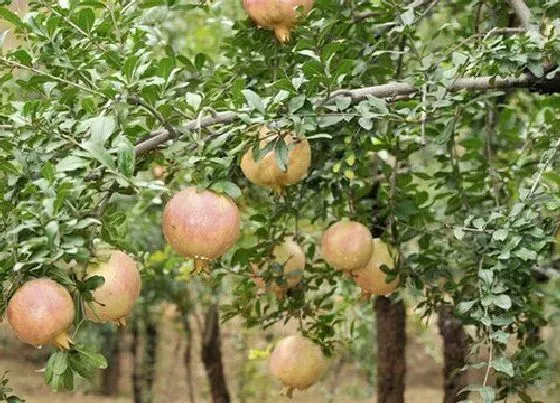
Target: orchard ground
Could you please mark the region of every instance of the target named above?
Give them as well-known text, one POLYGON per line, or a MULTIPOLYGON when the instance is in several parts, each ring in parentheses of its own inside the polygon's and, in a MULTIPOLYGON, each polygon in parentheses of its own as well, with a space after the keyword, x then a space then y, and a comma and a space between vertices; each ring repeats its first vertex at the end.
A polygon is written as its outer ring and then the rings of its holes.
MULTIPOLYGON (((132 356, 130 352, 131 337, 128 330, 125 338, 121 340, 121 374, 119 386, 119 397, 104 397, 97 394, 95 383, 80 382, 75 392, 52 392, 44 382, 41 370, 48 355, 48 349, 39 350, 16 341, 5 323, 0 326, 0 358, 2 371, 9 371, 10 384, 27 403, 66 403, 79 401, 86 403, 119 403, 132 402, 132 356)), ((243 401, 239 398, 240 385, 244 384, 244 402, 278 402, 281 386, 272 379, 267 369, 266 358, 259 357, 259 351, 266 350, 269 338, 276 339, 295 330, 295 326, 276 327, 263 334, 253 330, 245 330, 245 336, 239 333, 240 326, 233 321, 225 324, 222 329, 222 350, 225 363, 228 386, 235 402, 243 401), (243 349, 240 342, 246 336, 251 348, 243 349), (240 376, 239 368, 245 368, 245 380, 240 376), (248 356, 258 356, 248 360, 248 356)), ((442 401, 442 363, 441 340, 434 322, 426 326, 420 322, 419 317, 410 311, 407 325, 409 341, 407 352, 408 367, 406 397, 406 403, 421 403, 442 401)), ((159 324, 160 334, 157 355, 155 391, 155 401, 165 403, 187 402, 188 391, 183 356, 185 345, 185 337, 178 325, 174 323, 174 310, 172 306, 162 308, 164 314, 159 324)), ((296 391, 292 401, 310 403, 334 402, 338 403, 353 402, 359 403, 375 401, 375 389, 367 381, 367 371, 360 369, 349 359, 339 368, 336 359, 322 382, 306 391, 296 391)), ((207 380, 200 357, 200 333, 195 325, 193 337, 192 365, 195 402, 210 402, 207 380)), ((551 395, 545 396, 539 391, 534 391, 541 394, 544 403, 557 403, 551 395)), ((555 332, 549 327, 544 333, 550 342, 555 332)), ((483 373, 471 373, 473 383, 483 373)))

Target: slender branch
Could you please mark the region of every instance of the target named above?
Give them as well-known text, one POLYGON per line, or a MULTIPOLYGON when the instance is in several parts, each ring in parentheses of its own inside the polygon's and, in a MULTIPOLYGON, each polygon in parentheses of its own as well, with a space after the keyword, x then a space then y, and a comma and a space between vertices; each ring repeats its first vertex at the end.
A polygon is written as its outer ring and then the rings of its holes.
MULTIPOLYGON (((186 132, 219 124, 229 124, 235 119, 236 115, 234 112, 220 112, 214 116, 192 121, 183 126, 179 131, 179 133, 186 132)), ((172 139, 177 136, 177 132, 171 133, 168 131, 162 131, 161 134, 148 139, 140 144, 136 145, 135 150, 136 155, 140 155, 172 139)))
POLYGON ((170 134, 173 138, 177 137, 178 135, 173 125, 169 123, 165 117, 155 108, 140 98, 136 96, 129 96, 127 99, 129 103, 133 105, 140 106, 152 114, 165 128, 170 134))
POLYGON ((9 66, 33 72, 41 76, 49 78, 54 81, 57 81, 74 87, 90 93, 101 97, 106 98, 104 94, 98 91, 81 85, 65 79, 58 77, 52 75, 46 72, 36 69, 37 68, 27 66, 18 62, 13 61, 8 59, 4 57, 0 57, 0 63, 9 66))
POLYGON ((558 138, 558 139, 554 146, 554 150, 551 154, 547 159, 544 164, 539 171, 538 170, 537 176, 525 200, 529 200, 536 191, 542 177, 545 171, 552 162, 556 156, 560 148, 560 138, 558 138))
POLYGON ((528 30, 530 29, 531 12, 530 10, 523 0, 507 0, 507 2, 513 10, 519 20, 521 26, 528 30))

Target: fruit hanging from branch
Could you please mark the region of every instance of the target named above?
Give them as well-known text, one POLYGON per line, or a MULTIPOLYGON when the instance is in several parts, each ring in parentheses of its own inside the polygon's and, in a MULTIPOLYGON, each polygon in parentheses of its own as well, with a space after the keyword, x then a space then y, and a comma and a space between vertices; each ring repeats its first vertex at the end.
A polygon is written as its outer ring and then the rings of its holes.
POLYGON ((269 368, 274 377, 283 383, 286 388, 285 393, 287 397, 292 397, 293 390, 304 390, 310 387, 321 379, 328 367, 328 361, 320 347, 304 336, 297 334, 285 338, 280 341, 273 350, 269 359, 269 368))
POLYGON ((67 332, 74 319, 74 304, 70 294, 66 288, 52 280, 47 278, 41 278, 28 281, 17 290, 9 301, 7 308, 7 319, 18 339, 26 343, 38 346, 49 344, 53 345, 62 350, 68 350, 72 342, 67 332))
POLYGON ((96 276, 104 277, 104 283, 96 289, 92 291, 93 301, 85 304, 84 309, 86 317, 93 322, 100 323, 115 322, 119 325, 126 325, 126 317, 132 310, 136 301, 140 294, 141 284, 141 279, 137 267, 136 262, 125 253, 117 250, 101 250, 97 252, 97 256, 100 260, 98 264, 90 264, 87 269, 87 279, 96 276))
POLYGON ((395 259, 397 259, 397 252, 379 238, 375 238, 372 243, 373 245, 373 251, 372 256, 368 264, 362 268, 352 271, 352 277, 358 286, 362 289, 362 293, 367 296, 372 295, 386 296, 390 294, 398 288, 400 280, 398 276, 389 282, 386 281, 388 276, 380 267, 385 266, 389 269, 395 269, 395 259))
POLYGON ((295 241, 292 237, 286 237, 281 243, 275 246, 272 252, 272 265, 276 265, 282 269, 282 273, 278 275, 268 283, 261 273, 270 269, 268 263, 260 268, 255 265, 252 267, 255 274, 254 278, 255 282, 259 288, 273 293, 279 298, 283 297, 288 290, 298 285, 301 281, 305 267, 305 254, 303 250, 295 241), (276 277, 281 277, 283 281, 279 284, 276 280, 276 277))
POLYGON ((323 258, 328 264, 337 269, 345 271, 352 271, 363 267, 367 265, 372 255, 373 247, 371 232, 361 223, 344 219, 335 223, 328 228, 323 234, 321 242, 321 253, 323 258))
POLYGON ((298 8, 303 8, 303 15, 306 15, 311 9, 313 5, 313 0, 244 0, 243 3, 245 9, 253 21, 258 25, 267 29, 273 30, 278 40, 282 43, 289 41, 290 37, 290 32, 298 22, 298 8))
POLYGON ((295 137, 291 131, 282 135, 274 135, 264 125, 259 131, 260 147, 262 149, 272 142, 280 141, 284 141, 287 148, 286 166, 284 171, 279 167, 275 150, 270 151, 257 161, 254 158, 252 149, 250 149, 243 155, 240 166, 243 172, 250 182, 259 185, 270 188, 277 192, 281 192, 283 187, 297 183, 307 176, 308 170, 311 163, 311 149, 307 140, 305 137, 299 138, 295 137))
POLYGON ((172 248, 183 257, 194 259, 196 269, 206 269, 209 262, 222 256, 234 245, 240 235, 240 215, 237 205, 228 197, 206 190, 197 193, 196 187, 192 186, 180 192, 176 193, 166 205, 164 210, 162 227, 165 238, 172 248))

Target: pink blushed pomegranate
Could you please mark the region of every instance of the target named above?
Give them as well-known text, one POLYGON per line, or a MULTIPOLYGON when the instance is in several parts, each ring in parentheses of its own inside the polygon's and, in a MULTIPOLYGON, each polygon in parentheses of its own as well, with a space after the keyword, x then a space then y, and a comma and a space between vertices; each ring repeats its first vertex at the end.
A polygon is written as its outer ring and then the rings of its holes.
POLYGON ((141 279, 137 267, 136 262, 125 253, 117 250, 103 250, 96 253, 99 260, 99 264, 91 264, 87 270, 87 277, 100 276, 105 279, 105 283, 93 291, 92 294, 94 301, 85 305, 84 309, 87 319, 93 322, 100 323, 114 322, 120 325, 126 325, 126 317, 132 310, 136 301, 140 294, 141 286, 141 279))
POLYGON ((365 267, 352 271, 352 277, 358 286, 362 289, 362 293, 366 296, 377 295, 385 296, 390 294, 398 288, 399 284, 399 277, 397 276, 394 280, 387 282, 387 275, 380 267, 385 266, 390 269, 394 269, 397 256, 397 252, 391 248, 388 244, 377 238, 373 239, 373 250, 371 259, 365 267))
POLYGON ((70 349, 71 340, 67 332, 74 319, 74 306, 72 298, 67 289, 49 278, 40 278, 28 281, 16 291, 10 300, 7 307, 7 319, 18 339, 26 343, 38 346, 49 344, 53 345, 62 350, 70 349))
POLYGON ((324 260, 333 267, 340 270, 347 271, 358 269, 367 265, 372 255, 372 237, 370 231, 362 224, 358 222, 346 220, 341 220, 330 226, 323 234, 321 244, 321 253, 324 260))
POLYGON ((274 377, 283 383, 286 388, 286 396, 291 397, 294 389, 304 390, 310 387, 321 379, 328 367, 328 362, 319 346, 300 334, 296 334, 282 339, 275 347, 269 359, 269 368, 274 377))
MULTIPOLYGON (((297 138, 291 133, 287 133, 283 139, 288 147, 287 169, 284 173, 278 166, 274 150, 269 152, 257 161, 253 157, 252 149, 248 150, 242 158, 240 166, 243 172, 248 179, 252 183, 270 188, 277 192, 281 192, 283 187, 297 183, 306 177, 311 163, 311 148, 308 142, 305 138, 297 138)), ((270 132, 264 125, 259 131, 260 147, 263 148, 272 141, 276 141, 277 136, 271 136, 270 132)))
MULTIPOLYGON (((303 250, 295 241, 292 237, 286 237, 282 242, 275 246, 272 252, 272 260, 283 267, 283 273, 285 284, 280 285, 273 281, 267 285, 264 278, 258 274, 259 268, 255 266, 252 268, 255 273, 254 278, 255 282, 260 289, 274 293, 279 298, 283 297, 288 289, 292 288, 299 284, 303 276, 303 272, 305 268, 305 254, 303 250)), ((266 270, 267 264, 261 269, 266 270)))
POLYGON ((240 213, 235 203, 227 197, 205 190, 199 193, 193 186, 175 194, 165 207, 163 215, 163 222, 162 227, 165 238, 172 248, 179 254, 185 257, 206 260, 214 260, 226 253, 236 242, 240 233, 240 213))
POLYGON ((313 0, 244 0, 243 5, 248 14, 255 23, 260 26, 267 29, 273 30, 278 40, 282 43, 289 41, 290 37, 290 32, 298 21, 298 14, 296 10, 299 7, 303 7, 304 14, 307 14, 313 6, 313 0))

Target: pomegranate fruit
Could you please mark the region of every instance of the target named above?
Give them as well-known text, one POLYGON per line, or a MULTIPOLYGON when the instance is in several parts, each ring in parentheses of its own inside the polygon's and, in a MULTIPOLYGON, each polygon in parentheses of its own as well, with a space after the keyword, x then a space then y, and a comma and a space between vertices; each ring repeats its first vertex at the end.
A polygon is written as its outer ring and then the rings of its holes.
POLYGON ((273 30, 278 40, 282 43, 289 41, 290 37, 290 32, 297 23, 298 15, 296 8, 301 6, 304 10, 304 14, 307 14, 311 9, 313 5, 313 0, 244 0, 243 5, 248 14, 255 23, 260 26, 267 29, 273 30))
POLYGON ((300 334, 296 334, 282 339, 276 346, 272 352, 269 359, 269 368, 273 375, 285 385, 286 389, 286 396, 291 397, 294 389, 303 390, 308 388, 321 379, 325 372, 328 366, 328 362, 319 346, 300 334))
POLYGON ((182 256, 195 259, 195 266, 200 268, 200 262, 219 258, 234 245, 240 235, 240 213, 235 203, 226 197, 207 190, 198 193, 195 187, 191 186, 184 190, 175 194, 165 207, 162 226, 164 235, 167 241, 174 250, 182 256))
MULTIPOLYGON (((311 161, 311 149, 308 142, 305 138, 297 138, 290 132, 283 138, 288 148, 287 169, 285 173, 278 167, 274 150, 269 152, 261 158, 258 162, 253 158, 252 149, 249 149, 242 158, 240 166, 243 172, 250 182, 263 186, 268 187, 277 192, 281 192, 282 188, 287 185, 292 185, 302 180, 307 174, 311 161)), ((269 135, 269 130, 264 126, 259 130, 260 146, 263 149, 268 143, 277 139, 277 136, 273 136, 269 135)))
POLYGON ((7 307, 7 315, 8 321, 18 339, 26 343, 38 346, 49 344, 53 345, 62 350, 68 350, 72 342, 67 332, 74 319, 74 306, 72 298, 67 289, 49 278, 41 278, 28 281, 16 291, 10 300, 7 307))
POLYGON ((388 283, 386 282, 387 274, 381 270, 382 265, 392 270, 395 266, 395 260, 397 253, 387 244, 376 237, 373 241, 373 251, 372 256, 368 264, 363 268, 352 271, 352 276, 357 285, 361 288, 363 293, 368 296, 371 295, 387 295, 392 293, 399 285, 399 278, 398 276, 393 280, 388 283))
POLYGON ((141 279, 137 267, 136 262, 125 253, 117 250, 102 250, 97 252, 97 255, 100 260, 99 264, 90 264, 87 269, 87 278, 94 276, 102 276, 105 280, 104 284, 92 291, 94 301, 85 305, 84 310, 86 316, 91 322, 100 323, 115 322, 119 325, 126 325, 126 317, 131 311, 136 301, 140 294, 141 284, 141 279))
POLYGON ((372 237, 369 230, 362 224, 358 222, 346 220, 342 220, 335 223, 323 233, 321 244, 321 253, 324 260, 333 267, 340 270, 349 271, 361 268, 367 265, 372 255, 372 237))
MULTIPOLYGON (((299 284, 302 278, 305 265, 305 254, 303 250, 295 241, 292 237, 286 237, 281 243, 275 246, 272 253, 273 262, 277 263, 283 267, 283 273, 285 284, 280 285, 274 280, 267 284, 264 278, 259 275, 259 268, 254 264, 253 271, 255 272, 254 281, 260 289, 272 292, 278 297, 282 297, 288 289, 292 288, 299 284)), ((266 264, 261 268, 262 272, 266 270, 268 265, 266 264)))

